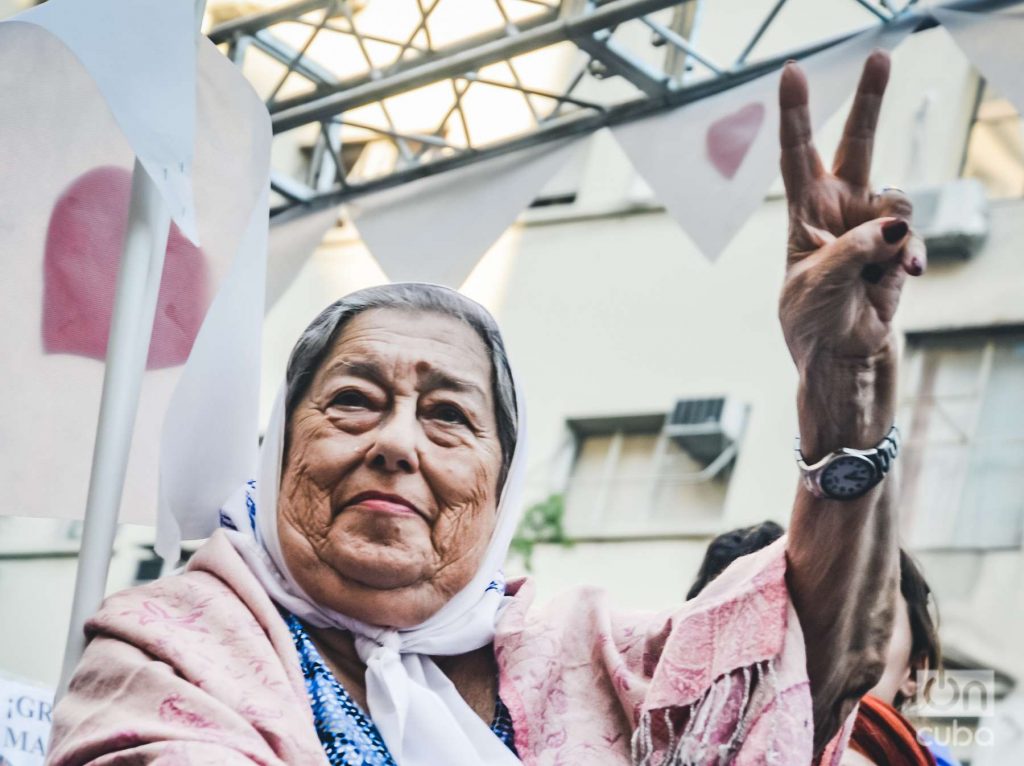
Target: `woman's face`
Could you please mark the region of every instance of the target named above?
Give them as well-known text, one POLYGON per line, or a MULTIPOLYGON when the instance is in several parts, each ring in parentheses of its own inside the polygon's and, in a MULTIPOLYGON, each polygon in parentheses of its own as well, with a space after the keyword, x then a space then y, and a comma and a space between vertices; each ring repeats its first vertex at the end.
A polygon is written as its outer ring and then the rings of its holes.
POLYGON ((413 627, 431 616, 473 578, 495 526, 497 485, 502 457, 496 422, 489 353, 479 335, 462 321, 442 314, 371 308, 350 320, 321 364, 309 388, 290 416, 279 500, 278 527, 285 562, 296 581, 316 602, 361 621, 395 627, 413 627))

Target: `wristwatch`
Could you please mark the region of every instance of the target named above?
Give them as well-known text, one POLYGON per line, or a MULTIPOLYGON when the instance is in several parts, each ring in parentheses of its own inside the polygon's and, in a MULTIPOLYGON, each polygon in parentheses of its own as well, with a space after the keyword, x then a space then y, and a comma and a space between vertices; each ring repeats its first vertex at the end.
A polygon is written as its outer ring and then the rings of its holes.
POLYGON ((861 497, 879 484, 889 471, 899 451, 900 433, 894 425, 885 437, 873 449, 863 450, 844 448, 830 453, 811 466, 807 464, 800 450, 800 442, 797 436, 795 451, 804 484, 811 493, 820 498, 838 500, 851 500, 861 497))

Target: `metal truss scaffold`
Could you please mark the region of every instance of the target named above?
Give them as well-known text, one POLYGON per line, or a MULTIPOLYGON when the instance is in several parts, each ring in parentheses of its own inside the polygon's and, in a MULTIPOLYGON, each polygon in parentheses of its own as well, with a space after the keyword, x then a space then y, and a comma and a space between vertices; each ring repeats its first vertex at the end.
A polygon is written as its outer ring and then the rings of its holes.
MULTIPOLYGON (((640 118, 713 95, 776 69, 787 59, 802 59, 876 24, 909 25, 916 31, 935 26, 935 20, 913 0, 829 0, 834 5, 856 5, 863 18, 853 28, 821 30, 821 36, 790 48, 759 53, 788 0, 764 0, 759 11, 746 12, 747 34, 734 33, 735 47, 726 61, 701 44, 707 0, 472 0, 493 10, 493 25, 458 39, 435 40, 433 22, 452 0, 415 0, 413 19, 405 25, 363 23, 369 5, 383 0, 300 0, 275 10, 219 24, 208 35, 243 71, 249 57, 263 58, 264 79, 274 80, 263 92, 277 141, 299 148, 300 160, 272 172, 273 219, 284 220, 343 203, 358 196, 510 152, 640 118), (493 113, 485 131, 486 94, 504 94, 503 109, 516 117, 495 131, 493 113), (428 94, 431 109, 401 113, 402 100, 416 97, 428 94), (333 54, 343 49, 353 53, 341 66, 333 54)), ((945 7, 988 12, 1021 0, 960 0, 945 7)))

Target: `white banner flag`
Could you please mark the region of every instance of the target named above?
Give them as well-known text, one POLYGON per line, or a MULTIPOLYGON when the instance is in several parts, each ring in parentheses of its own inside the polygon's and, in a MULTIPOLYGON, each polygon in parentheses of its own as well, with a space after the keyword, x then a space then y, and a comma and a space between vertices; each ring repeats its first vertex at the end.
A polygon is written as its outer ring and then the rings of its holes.
POLYGON ((937 7, 929 10, 950 34, 967 57, 988 81, 1004 96, 1011 101, 1019 112, 1024 114, 1024 78, 1020 75, 1024 69, 1024 11, 977 13, 955 11, 937 7))
POLYGON ((341 208, 336 206, 271 225, 268 239, 266 310, 271 308, 292 283, 303 266, 319 246, 328 232, 338 223, 341 208))
POLYGON ((358 199, 348 205, 348 210, 363 240, 388 277, 394 281, 423 281, 459 287, 488 249, 565 163, 580 144, 576 139, 520 151, 412 182, 358 199))
POLYGON ((0 673, 0 711, 4 712, 0 723, 0 766, 40 766, 44 763, 52 722, 53 690, 35 684, 9 679, 0 673))
MULTIPOLYGON (((197 29, 193 3, 111 0, 51 0, 19 14, 12 22, 37 24, 61 40, 87 70, 132 149, 162 195, 174 220, 187 239, 196 242, 197 233, 191 183, 196 110, 195 92, 197 29)), ((46 73, 25 68, 26 82, 41 87, 46 73)))
POLYGON ((0 514, 81 518, 85 506, 117 274, 126 224, 133 158, 136 153, 163 193, 173 218, 122 502, 121 521, 152 523, 158 503, 158 464, 164 467, 159 493, 164 508, 179 514, 203 511, 215 520, 220 502, 252 472, 256 455, 261 320, 263 313, 270 127, 265 107, 236 68, 205 39, 198 40, 189 4, 159 0, 52 0, 26 17, 46 9, 54 30, 16 19, 0 24, 0 237, 4 279, 0 281, 0 351, 5 373, 0 379, 0 479, 5 489, 0 514), (184 30, 165 13, 168 5, 189 8, 184 30), (196 244, 188 234, 189 208, 194 197, 196 244), (176 115, 195 115, 193 126, 183 125, 176 115), (184 56, 197 63, 176 70, 184 56), (135 100, 138 90, 148 88, 149 96, 135 100))
MULTIPOLYGON (((614 135, 662 204, 708 258, 714 260, 763 201, 769 187, 779 172, 779 143, 778 72, 773 72, 748 83, 673 111, 611 128, 614 135)), ((814 127, 819 128, 851 94, 859 77, 863 61, 874 48, 893 49, 909 32, 909 28, 893 29, 879 27, 801 61, 810 85, 810 106, 814 127)))

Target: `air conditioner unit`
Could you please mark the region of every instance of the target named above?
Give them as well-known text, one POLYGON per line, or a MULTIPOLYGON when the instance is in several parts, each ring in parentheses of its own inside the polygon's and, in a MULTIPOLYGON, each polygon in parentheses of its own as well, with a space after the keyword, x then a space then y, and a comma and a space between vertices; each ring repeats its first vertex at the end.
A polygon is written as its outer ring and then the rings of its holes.
POLYGON ((665 432, 673 441, 697 460, 705 464, 710 464, 741 437, 747 419, 747 406, 733 399, 725 397, 718 398, 684 399, 676 402, 665 426, 665 432))
POLYGON ((989 212, 987 195, 984 187, 980 181, 973 179, 961 179, 936 187, 909 192, 914 208, 914 227, 925 240, 927 246, 929 259, 968 259, 980 249, 989 232, 989 212))

